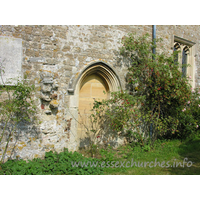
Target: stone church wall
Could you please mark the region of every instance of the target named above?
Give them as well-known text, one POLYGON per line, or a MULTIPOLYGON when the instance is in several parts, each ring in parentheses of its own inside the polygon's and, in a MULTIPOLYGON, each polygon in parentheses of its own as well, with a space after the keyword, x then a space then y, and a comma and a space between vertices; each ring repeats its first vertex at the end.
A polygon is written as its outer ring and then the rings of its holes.
MULTIPOLYGON (((72 105, 76 100, 70 92, 70 85, 84 67, 96 62, 101 62, 106 64, 112 68, 117 74, 120 80, 122 88, 125 88, 125 79, 126 69, 125 65, 128 64, 119 54, 120 40, 123 36, 131 32, 140 35, 147 33, 152 34, 152 25, 136 26, 132 25, 128 26, 112 25, 107 26, 101 25, 85 25, 53 26, 48 25, 20 26, 11 26, 0 26, 0 35, 3 39, 10 38, 16 38, 21 39, 22 46, 21 69, 22 74, 26 74, 28 78, 36 87, 35 99, 37 106, 38 125, 20 123, 15 134, 11 141, 5 158, 15 158, 32 159, 36 157, 43 157, 46 151, 53 150, 60 152, 66 147, 73 151, 78 149, 79 145, 77 138, 76 128, 77 124, 73 117, 77 115, 76 110, 72 105)), ((200 39, 200 26, 182 26, 175 25, 171 26, 156 26, 156 37, 164 40, 156 51, 164 51, 170 53, 173 51, 174 35, 185 39, 195 43, 195 60, 194 64, 195 68, 195 87, 200 87, 200 47, 199 43, 200 39)), ((6 146, 4 141, 0 147, 0 158, 3 153, 1 147, 6 146)))

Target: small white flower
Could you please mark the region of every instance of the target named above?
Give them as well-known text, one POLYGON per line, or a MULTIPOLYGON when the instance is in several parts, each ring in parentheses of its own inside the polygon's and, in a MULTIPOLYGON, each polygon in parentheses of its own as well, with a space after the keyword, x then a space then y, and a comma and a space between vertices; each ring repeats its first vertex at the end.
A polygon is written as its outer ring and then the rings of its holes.
POLYGON ((200 126, 197 125, 196 127, 198 128, 200 126))
POLYGON ((182 111, 182 112, 186 111, 186 109, 185 107, 182 111))

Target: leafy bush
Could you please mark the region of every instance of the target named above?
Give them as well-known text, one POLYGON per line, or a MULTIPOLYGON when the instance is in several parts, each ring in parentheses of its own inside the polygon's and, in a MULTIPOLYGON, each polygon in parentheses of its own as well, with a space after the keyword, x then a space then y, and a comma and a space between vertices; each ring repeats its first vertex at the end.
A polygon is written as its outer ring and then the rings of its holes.
POLYGON ((110 162, 114 160, 114 153, 112 152, 112 148, 110 147, 107 149, 100 149, 99 154, 100 152, 101 158, 101 160, 106 162, 109 161, 110 161, 110 162))
MULTIPOLYGON (((100 118, 101 120, 101 124, 102 130, 105 130, 105 125, 106 127, 106 131, 110 132, 108 133, 103 133, 106 135, 110 135, 110 142, 112 145, 112 139, 117 136, 126 136, 128 141, 130 141, 130 138, 139 142, 143 147, 144 145, 144 137, 142 133, 141 132, 141 127, 143 122, 141 119, 141 114, 137 108, 137 99, 136 99, 126 91, 119 91, 121 92, 117 92, 111 93, 111 98, 107 100, 102 100, 102 102, 95 101, 94 104, 93 108, 93 112, 96 113, 95 118, 100 118)), ((142 96, 140 99, 142 100, 142 96)))
POLYGON ((102 119, 102 127, 106 126, 109 123, 110 130, 114 131, 117 135, 124 134, 133 141, 139 142, 144 147, 149 141, 145 139, 150 136, 152 144, 158 137, 169 137, 167 138, 179 137, 182 131, 181 135, 186 137, 195 132, 199 118, 199 95, 196 90, 195 99, 191 87, 189 77, 183 76, 180 70, 181 65, 175 61, 177 52, 175 52, 169 56, 163 53, 153 54, 151 50, 157 46, 150 39, 148 34, 138 37, 133 34, 129 34, 128 36, 123 38, 122 43, 121 54, 128 59, 131 63, 128 67, 127 82, 127 91, 113 92, 110 100, 104 100, 101 102, 95 101, 93 110, 96 114, 96 118, 98 117, 102 119), (182 112, 189 101, 193 102, 186 112, 182 112), (150 127, 153 127, 152 131, 152 135, 149 135, 150 131, 150 127))
POLYGON ((175 61, 176 56, 178 52, 175 52, 169 56, 164 53, 160 53, 152 54, 152 48, 155 48, 154 42, 150 40, 148 35, 140 37, 130 34, 129 36, 124 38, 122 42, 124 46, 121 50, 122 54, 127 57, 131 60, 131 65, 128 69, 128 74, 127 78, 130 90, 136 91, 134 94, 135 98, 139 100, 139 111, 141 112, 141 116, 144 116, 144 121, 148 123, 148 125, 153 124, 153 136, 154 140, 159 136, 168 135, 169 137, 176 133, 179 122, 178 118, 180 113, 184 108, 187 102, 190 101, 192 93, 191 88, 190 81, 188 77, 183 76, 180 70, 181 64, 175 61), (142 102, 139 98, 139 97, 144 97, 142 102))
POLYGON ((194 137, 200 129, 200 102, 199 93, 197 89, 195 90, 193 90, 192 93, 190 100, 186 103, 184 108, 180 114, 178 120, 179 118, 179 123, 177 137, 181 139, 185 139, 189 137, 194 137))
POLYGON ((99 161, 96 159, 83 157, 80 153, 76 152, 72 153, 65 149, 65 151, 60 153, 46 152, 45 157, 44 159, 36 158, 31 161, 29 159, 28 164, 26 161, 22 160, 9 160, 3 164, 1 166, 2 170, 0 170, 0 174, 3 175, 3 174, 10 175, 78 175, 103 174, 103 168, 96 167, 92 167, 87 163, 93 163, 99 161), (74 163, 75 162, 80 164, 76 167, 72 167, 72 162, 74 163), (87 166, 82 167, 80 163, 84 163, 89 165, 86 167, 87 166))

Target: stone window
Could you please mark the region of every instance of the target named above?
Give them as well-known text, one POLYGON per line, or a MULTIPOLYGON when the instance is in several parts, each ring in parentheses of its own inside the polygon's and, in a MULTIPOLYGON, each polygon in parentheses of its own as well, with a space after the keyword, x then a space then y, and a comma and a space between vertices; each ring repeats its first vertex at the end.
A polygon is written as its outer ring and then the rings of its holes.
POLYGON ((195 43, 185 39, 175 36, 174 37, 173 50, 176 51, 180 52, 176 55, 175 62, 179 62, 181 64, 180 69, 181 72, 182 70, 182 76, 187 76, 191 78, 190 81, 190 83, 194 89, 195 85, 195 67, 194 63, 195 47, 195 43))

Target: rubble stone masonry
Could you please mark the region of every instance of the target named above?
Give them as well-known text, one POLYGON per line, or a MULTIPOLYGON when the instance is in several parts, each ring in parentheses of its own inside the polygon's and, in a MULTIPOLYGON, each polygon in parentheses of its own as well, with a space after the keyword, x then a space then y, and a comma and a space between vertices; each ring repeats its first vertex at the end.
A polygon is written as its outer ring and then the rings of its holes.
MULTIPOLYGON (((31 81, 36 86, 35 99, 37 106, 38 125, 20 123, 9 145, 5 158, 15 158, 32 159, 38 157, 43 157, 46 151, 54 150, 59 152, 66 148, 73 151, 78 149, 80 142, 77 136, 77 123, 74 117, 77 117, 77 105, 73 103, 78 100, 75 91, 76 85, 76 81, 80 75, 88 66, 98 64, 108 66, 118 78, 122 88, 125 88, 126 61, 119 55, 119 48, 121 45, 121 38, 129 33, 135 33, 141 35, 148 33, 152 36, 152 25, 128 25, 68 25, 63 26, 53 25, 14 26, 4 25, 0 27, 0 37, 19 38, 22 40, 22 74, 26 74, 31 81)), ((174 40, 174 36, 176 36, 195 43, 194 54, 194 66, 195 87, 200 87, 200 26, 186 25, 174 25, 164 26, 158 25, 156 28, 156 37, 164 39, 163 40, 157 51, 164 51, 170 54, 173 50, 174 40)), ((3 148, 6 144, 4 140, 0 146, 0 158, 3 153, 3 148)), ((3 126, 0 125, 0 132, 3 126)))

